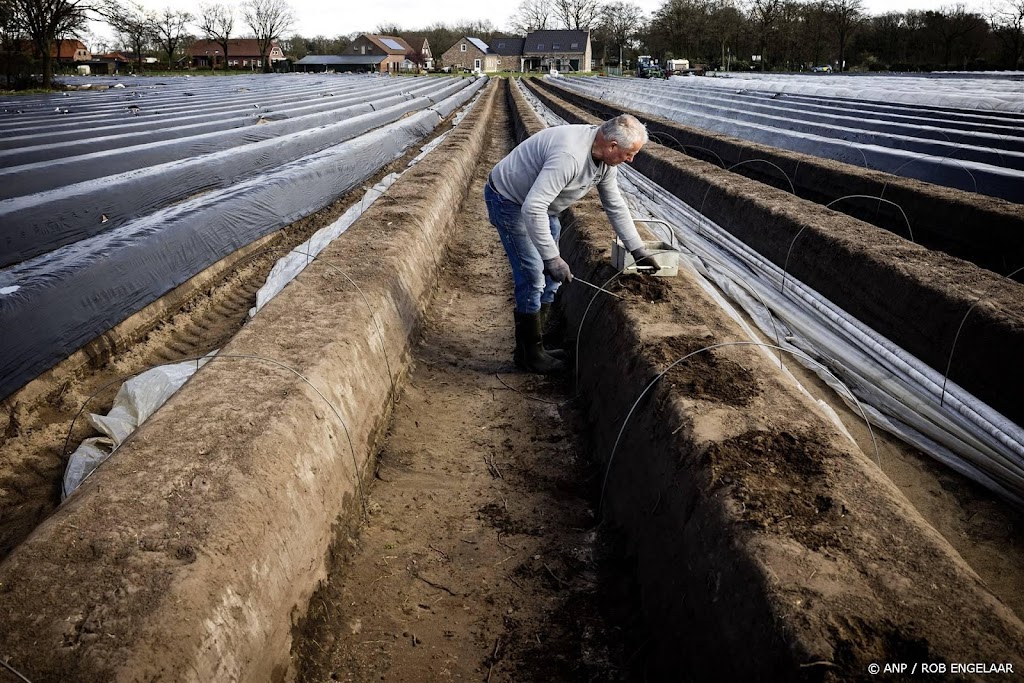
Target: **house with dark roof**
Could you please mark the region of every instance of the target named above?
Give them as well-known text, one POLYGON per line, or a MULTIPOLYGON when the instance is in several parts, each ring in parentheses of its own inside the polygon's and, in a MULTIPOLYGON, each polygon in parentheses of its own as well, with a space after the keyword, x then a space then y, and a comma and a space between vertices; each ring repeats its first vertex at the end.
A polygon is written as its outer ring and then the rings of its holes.
POLYGON ((523 63, 522 62, 524 39, 519 37, 507 38, 503 37, 493 39, 488 47, 497 55, 496 66, 496 71, 522 71, 523 63))
POLYGON ((493 38, 489 44, 478 38, 465 36, 443 53, 442 60, 444 67, 485 72, 508 71, 548 71, 553 68, 559 71, 590 71, 591 59, 591 46, 589 31, 546 30, 530 32, 525 38, 511 37, 493 38))
POLYGON ((418 64, 411 59, 407 59, 412 70, 416 70, 417 68, 432 69, 434 60, 430 48, 429 42, 426 36, 408 36, 403 36, 405 41, 410 47, 412 52, 407 57, 413 54, 419 55, 419 60, 418 64))
POLYGON ((407 55, 413 49, 402 37, 371 34, 362 34, 350 43, 346 56, 363 58, 367 65, 375 65, 377 70, 381 73, 397 72, 402 69, 402 63, 407 61, 407 55), (369 58, 384 57, 376 61, 369 58))
POLYGON ((590 71, 592 54, 589 31, 552 30, 531 31, 525 38, 522 52, 523 62, 523 71, 546 71, 553 69, 560 71, 590 71))
POLYGON ((269 55, 262 55, 258 41, 253 37, 227 40, 227 52, 225 56, 223 46, 218 42, 204 39, 196 40, 187 48, 184 59, 192 68, 224 68, 225 62, 228 68, 257 70, 261 69, 265 58, 269 58, 272 63, 286 59, 278 43, 274 40, 270 46, 269 55))
POLYGON ((498 70, 497 62, 498 56, 483 40, 475 37, 463 36, 442 54, 441 61, 446 69, 486 72, 493 72, 498 70))

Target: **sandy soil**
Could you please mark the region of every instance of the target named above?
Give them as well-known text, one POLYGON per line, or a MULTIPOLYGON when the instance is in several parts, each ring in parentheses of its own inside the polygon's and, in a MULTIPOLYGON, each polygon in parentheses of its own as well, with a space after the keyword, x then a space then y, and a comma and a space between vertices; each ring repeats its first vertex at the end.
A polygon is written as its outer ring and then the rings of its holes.
POLYGON ((953 547, 982 579, 990 590, 1020 617, 1024 616, 1024 513, 1014 509, 979 485, 973 483, 900 440, 878 429, 874 429, 874 442, 861 416, 851 409, 829 388, 815 376, 791 361, 787 366, 808 390, 831 405, 864 452, 874 459, 877 444, 877 460, 882 470, 919 512, 953 547))
MULTIPOLYGON (((511 275, 496 233, 487 221, 482 191, 488 170, 511 148, 507 135, 496 135, 479 167, 457 230, 457 239, 414 359, 416 364, 377 465, 376 480, 369 492, 370 518, 359 534, 339 538, 335 576, 313 599, 297 650, 302 680, 489 680, 619 680, 626 677, 637 634, 623 635, 629 617, 607 619, 629 587, 615 583, 616 552, 597 531, 590 497, 598 479, 573 434, 586 433, 563 382, 518 373, 511 364, 512 328, 511 275)), ((493 127, 504 131, 508 120, 502 110, 493 127)))

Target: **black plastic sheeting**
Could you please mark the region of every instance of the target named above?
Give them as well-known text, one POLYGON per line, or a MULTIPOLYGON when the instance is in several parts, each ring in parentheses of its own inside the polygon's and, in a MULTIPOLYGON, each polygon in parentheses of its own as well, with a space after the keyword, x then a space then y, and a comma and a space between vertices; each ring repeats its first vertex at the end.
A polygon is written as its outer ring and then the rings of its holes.
POLYGON ((222 79, 170 78, 167 82, 155 81, 99 92, 94 91, 64 92, 62 97, 47 95, 0 98, 0 139, 16 135, 30 135, 45 127, 49 130, 95 129, 102 126, 140 120, 133 118, 135 113, 157 119, 170 119, 182 116, 199 116, 209 112, 229 112, 239 107, 272 106, 312 100, 319 97, 362 91, 370 94, 374 88, 408 88, 386 78, 376 79, 335 77, 300 79, 289 77, 233 77, 229 89, 225 87, 222 79), (133 105, 139 108, 138 112, 126 111, 133 105))
MULTIPOLYGON (((228 184, 342 142, 396 120, 410 112, 422 110, 468 86, 468 81, 432 81, 435 87, 424 91, 428 96, 395 95, 381 99, 375 104, 364 104, 252 128, 126 149, 103 157, 104 168, 115 171, 125 166, 134 169, 0 202, 0 267, 5 267, 121 225, 183 197, 228 184)), ((69 160, 41 165, 50 168, 48 179, 71 181, 75 174, 54 171, 77 163, 82 170, 96 173, 96 156, 90 155, 91 164, 69 160)), ((29 173, 14 177, 30 184, 29 173)))
POLYGON ((313 127, 337 122, 356 114, 388 106, 409 98, 411 94, 396 92, 378 93, 372 102, 349 102, 342 97, 332 110, 281 120, 265 119, 266 123, 258 126, 259 117, 232 120, 225 124, 202 123, 170 127, 171 139, 162 139, 156 134, 148 137, 116 136, 99 140, 104 149, 73 155, 67 153, 50 160, 50 150, 45 150, 44 158, 13 166, 0 166, 0 199, 25 195, 155 164, 182 159, 313 127))
POLYGON ((0 398, 7 396, 78 349, 219 260, 251 242, 320 209, 373 174, 435 128, 440 121, 468 101, 487 79, 477 79, 436 105, 354 139, 282 165, 276 164, 273 170, 175 204, 125 224, 0 271, 0 398))
POLYGON ((246 100, 232 102, 231 108, 210 106, 197 115, 194 109, 190 114, 171 118, 142 114, 125 116, 138 123, 107 124, 98 128, 80 128, 73 130, 54 130, 47 126, 39 126, 45 132, 9 138, 9 143, 18 142, 17 148, 0 150, 0 167, 5 168, 128 147, 134 144, 145 144, 247 127, 251 125, 301 117, 310 126, 318 123, 315 113, 322 111, 323 122, 340 119, 349 105, 386 106, 385 102, 393 97, 408 98, 426 91, 440 89, 438 79, 422 80, 408 92, 399 92, 396 85, 348 93, 339 93, 333 97, 320 97, 312 104, 290 100, 287 106, 250 103, 246 100))
MULTIPOLYGON (((779 100, 780 105, 743 107, 715 93, 706 95, 694 88, 674 87, 670 84, 654 85, 621 79, 559 79, 559 85, 602 100, 737 138, 946 186, 997 197, 1019 203, 1024 202, 1024 151, 1016 151, 1020 143, 1018 136, 961 129, 943 131, 949 140, 910 136, 913 127, 903 123, 874 122, 872 131, 860 126, 856 117, 847 115, 830 125, 821 123, 818 113, 812 113, 806 121, 800 105, 779 100), (968 140, 974 144, 960 143, 956 140, 968 140)), ((988 119, 998 126, 1013 120, 994 112, 988 119)), ((936 128, 933 117, 925 125, 936 128)))

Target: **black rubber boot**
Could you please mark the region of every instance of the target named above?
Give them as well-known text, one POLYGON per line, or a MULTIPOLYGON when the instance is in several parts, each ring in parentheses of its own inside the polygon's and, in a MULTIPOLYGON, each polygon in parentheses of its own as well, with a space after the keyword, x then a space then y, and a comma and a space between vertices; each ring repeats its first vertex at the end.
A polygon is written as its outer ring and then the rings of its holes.
POLYGON ((553 341, 550 335, 543 334, 549 320, 552 309, 552 303, 542 303, 539 311, 541 324, 542 336, 542 341, 545 351, 554 358, 561 361, 568 361, 568 353, 563 349, 553 345, 553 341))
POLYGON ((550 374, 562 372, 566 369, 565 363, 556 359, 546 352, 542 344, 542 335, 540 313, 523 313, 515 312, 515 325, 516 347, 514 353, 514 361, 517 367, 529 372, 541 374, 550 374))

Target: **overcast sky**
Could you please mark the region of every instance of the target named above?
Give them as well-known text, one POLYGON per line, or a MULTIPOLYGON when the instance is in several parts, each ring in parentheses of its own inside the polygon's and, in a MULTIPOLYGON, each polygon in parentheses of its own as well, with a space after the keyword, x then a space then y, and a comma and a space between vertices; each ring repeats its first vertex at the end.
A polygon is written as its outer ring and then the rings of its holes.
MULTIPOLYGON (((425 27, 438 22, 452 25, 461 21, 487 19, 499 29, 507 29, 513 4, 502 2, 475 3, 468 0, 393 0, 356 2, 333 0, 289 0, 296 16, 296 23, 292 32, 311 37, 318 35, 329 37, 372 31, 378 26, 396 24, 407 30, 425 27)), ((955 4, 955 0, 863 0, 869 14, 879 14, 889 11, 903 11, 911 9, 937 9, 944 6, 955 4)), ((196 11, 197 4, 192 0, 141 0, 142 6, 154 10, 166 7, 196 11)), ((632 0, 649 15, 663 4, 663 0, 632 0)), ((99 37, 111 38, 113 32, 105 25, 93 24, 93 32, 99 37)), ((960 0, 970 9, 981 9, 983 0, 960 0)), ((236 30, 240 34, 247 31, 240 19, 236 21, 236 30)), ((235 7, 239 4, 238 0, 219 0, 235 7)))

